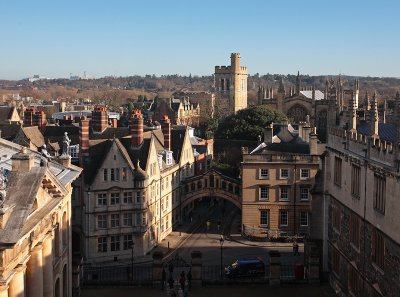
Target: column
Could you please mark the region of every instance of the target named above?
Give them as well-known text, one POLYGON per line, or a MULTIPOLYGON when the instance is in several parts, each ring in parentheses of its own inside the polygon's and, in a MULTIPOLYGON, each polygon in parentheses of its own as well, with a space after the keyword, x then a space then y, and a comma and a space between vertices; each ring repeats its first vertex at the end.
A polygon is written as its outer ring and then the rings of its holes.
POLYGON ((16 272, 13 276, 11 281, 9 285, 8 294, 9 297, 25 297, 24 276, 25 266, 23 265, 18 265, 17 269, 16 267, 16 272))
POLYGON ((281 266, 280 256, 280 252, 278 251, 273 250, 269 252, 270 265, 270 269, 269 282, 270 286, 280 286, 281 266))
POLYGON ((27 264, 26 282, 27 290, 27 296, 32 297, 43 297, 43 283, 42 248, 42 244, 39 244, 31 249, 31 256, 27 264))
POLYGON ((4 284, 2 285, 0 285, 0 297, 8 297, 8 290, 9 286, 4 284))
POLYGON ((43 296, 46 297, 53 297, 53 264, 52 243, 52 233, 50 232, 43 242, 42 258, 43 266, 43 296))

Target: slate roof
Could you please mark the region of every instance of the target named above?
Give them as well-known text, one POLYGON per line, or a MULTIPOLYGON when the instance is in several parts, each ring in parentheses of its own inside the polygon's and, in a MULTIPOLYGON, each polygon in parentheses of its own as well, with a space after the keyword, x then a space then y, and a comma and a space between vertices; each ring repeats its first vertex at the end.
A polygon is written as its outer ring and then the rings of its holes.
POLYGON ((16 108, 14 107, 4 106, 0 106, 0 122, 4 122, 8 121, 11 117, 14 109, 16 108))
MULTIPOLYGON (((324 98, 324 93, 319 90, 315 90, 315 100, 323 100, 324 98)), ((312 99, 312 91, 310 90, 306 91, 300 91, 300 95, 301 94, 306 97, 310 99, 312 99)))
POLYGON ((106 129, 101 133, 94 133, 90 134, 90 139, 106 139, 119 138, 124 137, 129 135, 129 127, 121 127, 113 128, 109 127, 106 129))
POLYGON ((20 125, 14 124, 2 124, 1 126, 0 124, 1 136, 2 138, 7 140, 12 141, 20 130, 21 130, 22 127, 20 125))
POLYGON ((10 172, 7 183, 6 192, 5 207, 9 206, 14 207, 4 229, 0 229, 0 242, 4 244, 12 244, 18 241, 21 235, 21 231, 25 223, 26 219, 32 210, 32 206, 44 176, 47 169, 46 167, 34 167, 28 172, 10 172))
MULTIPOLYGON (((380 139, 386 141, 393 143, 397 141, 397 130, 395 125, 387 123, 384 123, 380 122, 378 126, 378 134, 380 139)), ((362 134, 365 135, 371 136, 373 134, 371 128, 371 123, 367 122, 365 122, 357 125, 357 131, 362 134)))
POLYGON ((183 145, 186 132, 186 129, 178 128, 175 129, 171 129, 171 149, 173 152, 173 158, 177 161, 175 162, 179 163, 182 151, 181 152, 183 145))

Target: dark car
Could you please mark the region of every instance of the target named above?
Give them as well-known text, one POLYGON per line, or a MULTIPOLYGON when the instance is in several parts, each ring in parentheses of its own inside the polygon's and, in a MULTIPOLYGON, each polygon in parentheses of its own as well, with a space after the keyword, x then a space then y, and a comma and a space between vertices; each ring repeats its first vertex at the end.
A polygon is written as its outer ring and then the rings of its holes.
POLYGON ((265 274, 265 266, 263 261, 257 257, 252 258, 241 258, 237 260, 229 266, 225 268, 225 276, 231 279, 235 278, 258 277, 263 277, 265 274))

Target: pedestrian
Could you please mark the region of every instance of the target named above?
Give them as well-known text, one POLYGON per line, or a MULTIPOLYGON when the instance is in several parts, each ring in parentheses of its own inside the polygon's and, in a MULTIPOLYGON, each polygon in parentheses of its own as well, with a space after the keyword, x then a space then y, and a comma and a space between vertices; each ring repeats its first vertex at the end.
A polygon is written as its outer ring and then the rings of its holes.
POLYGON ((191 269, 190 269, 187 275, 188 284, 189 288, 190 291, 191 288, 191 284, 192 278, 191 269))
POLYGON ((299 252, 299 246, 295 240, 293 243, 293 252, 294 256, 300 255, 299 252))
POLYGON ((163 291, 164 289, 164 288, 166 280, 166 272, 164 268, 162 270, 162 276, 161 285, 163 291))
POLYGON ((183 270, 180 275, 180 279, 179 282, 181 286, 182 292, 184 292, 186 278, 185 280, 185 274, 183 270))
POLYGON ((174 281, 172 276, 171 275, 168 281, 169 287, 171 289, 173 289, 174 283, 174 281))
POLYGON ((211 223, 210 220, 207 220, 206 224, 207 226, 207 231, 210 230, 211 223))

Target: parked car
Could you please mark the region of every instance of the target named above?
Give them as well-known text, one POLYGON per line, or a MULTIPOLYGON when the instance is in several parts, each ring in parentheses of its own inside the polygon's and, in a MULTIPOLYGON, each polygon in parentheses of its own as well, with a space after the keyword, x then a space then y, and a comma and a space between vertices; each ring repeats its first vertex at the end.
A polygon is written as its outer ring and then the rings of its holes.
POLYGON ((263 277, 265 274, 265 264, 261 259, 257 257, 251 258, 241 258, 237 259, 234 263, 225 268, 225 276, 231 279, 236 278, 240 278, 263 277))

